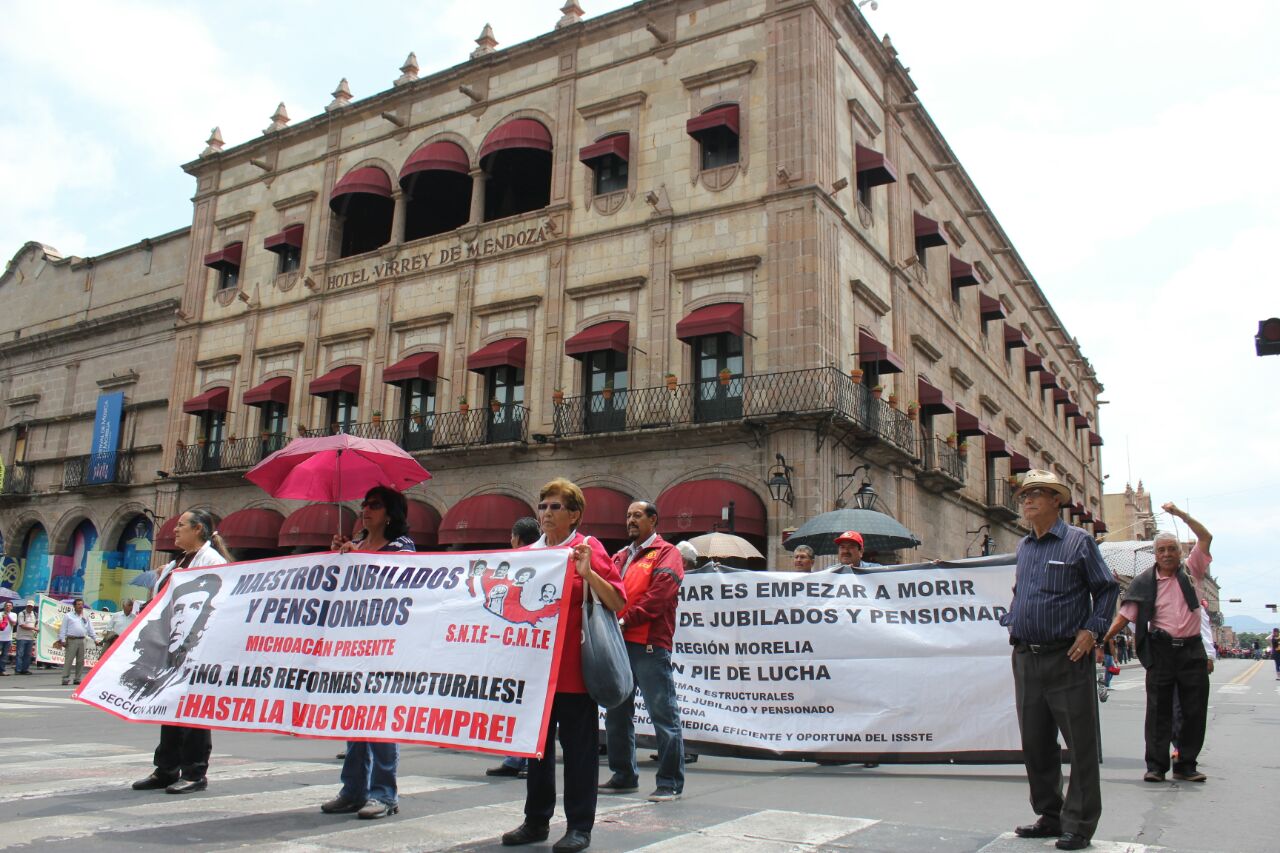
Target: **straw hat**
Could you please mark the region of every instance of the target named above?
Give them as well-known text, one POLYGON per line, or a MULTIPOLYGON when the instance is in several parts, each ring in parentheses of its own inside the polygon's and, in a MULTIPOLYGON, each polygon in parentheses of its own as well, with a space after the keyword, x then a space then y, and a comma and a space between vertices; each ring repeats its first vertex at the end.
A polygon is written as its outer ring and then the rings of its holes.
POLYGON ((1016 496, 1031 488, 1042 488, 1056 493, 1061 499, 1063 505, 1070 505, 1072 496, 1070 489, 1052 472, 1041 469, 1032 469, 1024 474, 1015 495, 1016 496))

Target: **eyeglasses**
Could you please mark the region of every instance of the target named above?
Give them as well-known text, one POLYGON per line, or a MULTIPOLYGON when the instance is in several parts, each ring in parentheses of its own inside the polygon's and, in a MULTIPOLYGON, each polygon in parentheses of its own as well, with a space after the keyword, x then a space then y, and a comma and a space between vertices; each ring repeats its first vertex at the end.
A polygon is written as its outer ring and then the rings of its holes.
POLYGON ((384 508, 384 504, 382 502, 375 500, 367 500, 361 503, 362 508, 366 508, 374 510, 380 510, 384 508))
POLYGON ((1039 488, 1030 488, 1020 493, 1017 499, 1020 504, 1029 499, 1034 498, 1047 497, 1052 493, 1048 490, 1039 488))
POLYGON ((537 505, 538 512, 555 511, 559 511, 565 508, 565 505, 559 502, 544 502, 537 505))

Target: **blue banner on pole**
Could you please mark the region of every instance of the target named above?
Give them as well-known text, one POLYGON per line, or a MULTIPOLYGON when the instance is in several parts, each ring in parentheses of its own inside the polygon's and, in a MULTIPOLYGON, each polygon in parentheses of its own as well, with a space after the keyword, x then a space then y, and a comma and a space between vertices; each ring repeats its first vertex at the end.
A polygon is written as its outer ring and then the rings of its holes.
POLYGON ((86 477, 86 483, 97 484, 113 482, 115 478, 122 412, 124 400, 124 391, 99 395, 97 405, 90 457, 86 477))

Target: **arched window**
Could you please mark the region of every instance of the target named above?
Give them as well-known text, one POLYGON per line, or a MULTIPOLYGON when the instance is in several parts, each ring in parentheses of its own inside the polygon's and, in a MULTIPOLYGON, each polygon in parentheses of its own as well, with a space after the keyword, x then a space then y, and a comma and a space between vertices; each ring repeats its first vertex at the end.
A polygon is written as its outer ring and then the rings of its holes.
POLYGON ((405 240, 410 241, 451 231, 466 224, 470 217, 472 182, 469 159, 465 151, 454 142, 438 141, 419 148, 406 162, 399 175, 399 182, 406 195, 405 220, 405 240))
POLYGON ((550 190, 553 146, 550 132, 537 120, 522 118, 508 121, 490 132, 479 152, 481 166, 486 175, 484 220, 491 221, 547 207, 550 200, 550 190))
POLYGON ((341 231, 339 257, 348 257, 377 249, 390 241, 394 207, 390 178, 380 168, 364 167, 351 171, 339 181, 331 193, 330 207, 339 217, 338 221, 341 231))

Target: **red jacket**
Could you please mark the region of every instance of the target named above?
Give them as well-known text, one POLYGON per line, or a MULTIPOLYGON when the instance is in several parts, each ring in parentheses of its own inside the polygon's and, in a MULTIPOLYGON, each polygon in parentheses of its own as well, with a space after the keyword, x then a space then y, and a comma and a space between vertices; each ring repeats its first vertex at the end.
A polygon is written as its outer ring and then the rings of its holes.
MULTIPOLYGON (((620 616, 624 624, 623 640, 643 645, 652 645, 671 650, 676 623, 675 615, 678 602, 678 591, 683 579, 683 558, 677 547, 655 534, 653 541, 648 547, 642 548, 622 577, 627 603, 620 616)), ((614 564, 621 573, 630 549, 625 547, 612 557, 614 564)))

